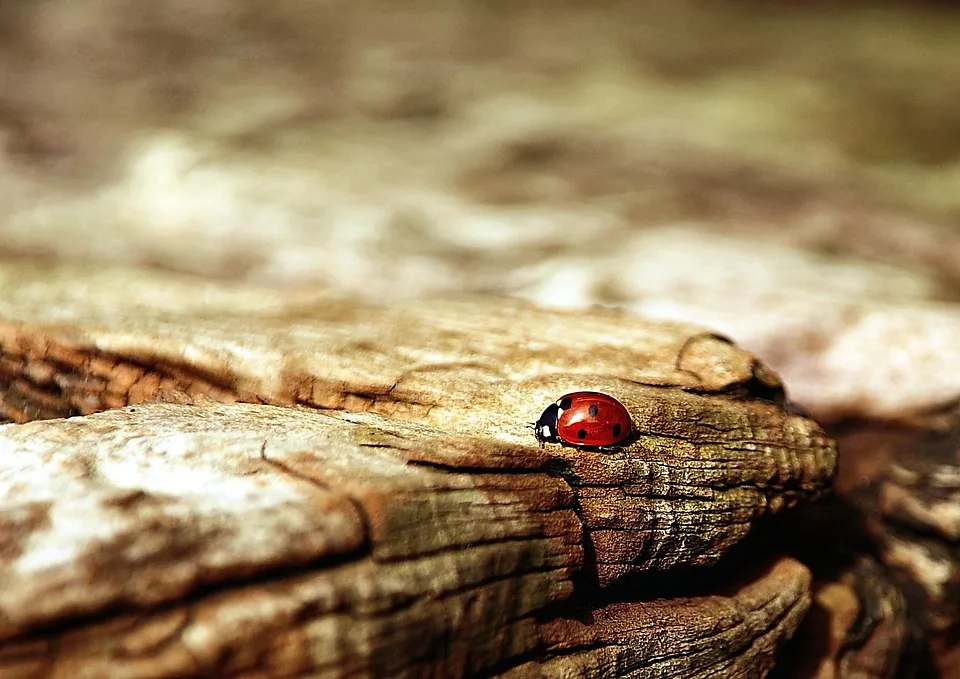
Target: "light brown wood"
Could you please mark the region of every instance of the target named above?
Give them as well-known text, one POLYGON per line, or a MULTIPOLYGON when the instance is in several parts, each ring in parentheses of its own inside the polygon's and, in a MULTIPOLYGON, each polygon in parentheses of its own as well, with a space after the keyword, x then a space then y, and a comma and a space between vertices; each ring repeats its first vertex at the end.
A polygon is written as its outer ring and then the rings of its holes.
POLYGON ((748 533, 756 519, 828 490, 836 463, 835 447, 814 421, 789 413, 778 378, 752 356, 726 340, 692 326, 651 322, 612 312, 564 314, 505 299, 429 300, 388 307, 308 293, 281 298, 271 291, 204 284, 192 295, 190 280, 133 274, 128 270, 31 269, 12 267, 0 273, 0 346, 5 360, 6 388, 2 395, 8 416, 17 420, 95 411, 150 400, 190 402, 200 398, 376 412, 402 421, 426 424, 442 432, 525 446, 527 452, 508 459, 480 447, 477 451, 442 445, 421 453, 424 462, 454 468, 549 467, 568 480, 577 492, 579 512, 595 557, 600 583, 610 582, 628 571, 711 563, 748 533), (638 434, 635 441, 617 453, 586 452, 556 445, 537 451, 529 425, 560 393, 590 388, 614 394, 630 409, 638 434))
POLYGON ((665 677, 764 677, 774 666, 779 648, 794 631, 810 604, 809 573, 799 562, 784 558, 762 568, 751 569, 750 577, 740 577, 737 583, 727 583, 724 595, 685 597, 611 605, 592 612, 583 620, 563 619, 546 625, 545 636, 555 657, 541 662, 526 663, 503 675, 502 679, 549 679, 573 676, 592 678, 626 676, 642 678, 665 677))
POLYGON ((606 311, 564 315, 506 299, 426 300, 388 308, 309 291, 285 293, 119 269, 0 269, 0 395, 11 423, 0 430, 0 474, 5 522, 0 549, 0 668, 41 676, 153 676, 232 674, 239 676, 470 676, 494 672, 624 673, 648 655, 650 677, 685 667, 759 677, 773 665, 776 650, 798 626, 810 599, 809 572, 790 559, 711 594, 675 592, 670 600, 636 599, 623 576, 714 564, 760 520, 821 496, 832 484, 836 447, 813 420, 794 414, 775 373, 729 341, 694 326, 659 323, 606 311), (598 389, 617 395, 631 411, 638 435, 619 451, 589 451, 557 445, 538 446, 528 425, 558 394, 575 389, 598 389), (675 619, 675 636, 664 636, 656 621, 675 619), (727 640, 717 647, 705 641, 718 628, 727 640), (606 587, 614 602, 589 604, 606 587), (524 662, 561 655, 535 667, 524 662))
POLYGON ((490 449, 494 460, 523 455, 526 448, 451 435, 371 414, 347 415, 247 404, 197 406, 152 403, 79 418, 10 425, 0 430, 0 469, 6 521, 0 560, 0 673, 4 676, 99 677, 236 676, 467 676, 516 663, 517 676, 530 676, 524 658, 563 649, 563 658, 547 662, 546 676, 600 676, 588 669, 598 662, 604 676, 620 676, 618 667, 649 655, 649 677, 680 668, 729 668, 734 676, 757 676, 772 664, 774 651, 796 628, 809 601, 809 573, 798 562, 786 560, 729 595, 620 604, 580 612, 595 618, 587 627, 562 614, 585 562, 575 494, 558 475, 519 467, 461 470, 422 461, 421 451, 445 446, 477 453, 490 449), (709 639, 718 633, 727 641, 718 645, 709 639))

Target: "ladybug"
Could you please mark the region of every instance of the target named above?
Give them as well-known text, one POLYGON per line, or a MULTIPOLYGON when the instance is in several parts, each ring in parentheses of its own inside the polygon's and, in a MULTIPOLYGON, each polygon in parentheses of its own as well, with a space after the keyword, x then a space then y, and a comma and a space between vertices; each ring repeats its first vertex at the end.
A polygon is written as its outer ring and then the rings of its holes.
POLYGON ((626 439, 633 429, 632 421, 628 411, 621 402, 609 395, 597 392, 579 391, 564 395, 545 409, 539 419, 533 425, 535 435, 541 447, 547 442, 553 442, 579 447, 602 448, 616 445, 626 439))

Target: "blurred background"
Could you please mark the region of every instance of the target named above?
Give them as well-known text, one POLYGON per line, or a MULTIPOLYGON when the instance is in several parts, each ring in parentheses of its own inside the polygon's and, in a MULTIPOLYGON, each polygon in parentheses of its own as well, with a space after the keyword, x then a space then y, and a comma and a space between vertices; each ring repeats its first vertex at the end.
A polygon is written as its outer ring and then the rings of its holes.
POLYGON ((672 0, 163 0, 140 4, 121 0, 1 0, 0 5, 0 258, 136 263, 206 276, 284 285, 320 285, 382 300, 453 291, 508 293, 563 307, 610 304, 657 316, 697 321, 733 335, 785 371, 800 392, 825 388, 790 356, 812 351, 864 304, 950 304, 960 292, 960 14, 950 3, 672 0))

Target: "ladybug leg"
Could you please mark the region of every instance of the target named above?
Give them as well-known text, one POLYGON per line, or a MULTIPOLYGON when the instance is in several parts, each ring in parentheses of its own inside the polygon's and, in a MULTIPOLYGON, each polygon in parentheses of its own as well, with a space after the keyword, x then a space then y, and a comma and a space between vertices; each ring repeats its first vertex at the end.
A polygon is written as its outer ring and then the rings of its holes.
POLYGON ((586 446, 579 444, 566 442, 561 440, 559 443, 563 447, 578 451, 585 451, 605 453, 609 454, 610 453, 621 452, 625 446, 618 444, 611 446, 586 446))
POLYGON ((536 422, 528 423, 528 425, 533 431, 539 447, 542 450, 545 446, 545 441, 536 422))
POLYGON ((598 450, 605 453, 612 453, 623 452, 633 443, 639 439, 639 431, 634 430, 624 438, 612 445, 599 447, 598 450))
POLYGON ((612 445, 610 446, 602 446, 595 448, 599 452, 609 454, 616 453, 624 451, 625 447, 624 445, 612 445))

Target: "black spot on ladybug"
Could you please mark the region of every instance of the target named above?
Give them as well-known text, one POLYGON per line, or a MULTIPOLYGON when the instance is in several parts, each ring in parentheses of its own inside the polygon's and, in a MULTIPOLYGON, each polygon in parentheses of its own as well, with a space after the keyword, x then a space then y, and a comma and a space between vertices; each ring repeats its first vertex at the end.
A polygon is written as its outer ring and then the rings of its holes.
POLYGON ((619 437, 621 433, 622 429, 621 424, 616 422, 613 426, 613 433, 614 437, 619 437))
POLYGON ((579 439, 583 439, 586 438, 587 434, 586 430, 582 429, 579 429, 577 433, 579 439))
POLYGON ((597 417, 599 413, 599 410, 597 405, 592 403, 589 407, 588 412, 590 417, 597 417))
POLYGON ((566 410, 570 408, 572 404, 572 400, 569 396, 560 401, 559 406, 561 410, 566 410))

